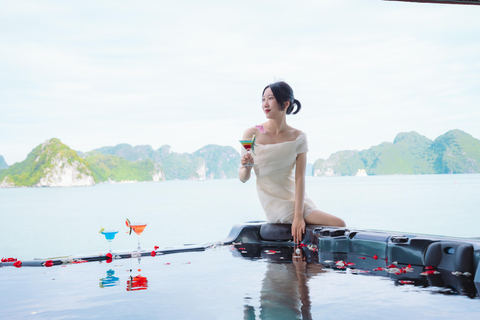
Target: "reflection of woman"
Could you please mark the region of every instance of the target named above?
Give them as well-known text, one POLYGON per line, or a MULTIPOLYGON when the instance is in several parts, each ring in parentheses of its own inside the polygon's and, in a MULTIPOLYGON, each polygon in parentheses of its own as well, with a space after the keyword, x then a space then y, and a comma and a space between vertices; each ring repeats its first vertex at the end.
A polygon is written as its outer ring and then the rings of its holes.
POLYGON ((294 97, 292 88, 286 82, 275 82, 264 89, 262 96, 262 108, 268 120, 260 126, 251 127, 245 131, 243 139, 249 139, 256 135, 256 144, 254 156, 244 152, 241 159, 242 166, 239 173, 239 177, 242 182, 246 182, 251 176, 251 167, 245 166, 249 161, 254 163, 254 168, 257 180, 257 192, 269 223, 292 223, 292 235, 295 242, 299 242, 305 232, 305 224, 311 224, 337 226, 345 226, 344 220, 317 209, 311 200, 305 196, 305 175, 308 147, 305 133, 288 125, 286 121, 286 114, 295 114, 300 111, 301 105, 294 97))
MULTIPOLYGON (((260 319, 312 319, 311 310, 311 303, 309 295, 308 279, 321 273, 325 272, 320 265, 312 263, 307 265, 302 252, 298 255, 293 254, 293 263, 288 263, 268 262, 267 269, 262 285, 262 289, 260 295, 260 319)), ((244 319, 255 319, 251 316, 244 319)))

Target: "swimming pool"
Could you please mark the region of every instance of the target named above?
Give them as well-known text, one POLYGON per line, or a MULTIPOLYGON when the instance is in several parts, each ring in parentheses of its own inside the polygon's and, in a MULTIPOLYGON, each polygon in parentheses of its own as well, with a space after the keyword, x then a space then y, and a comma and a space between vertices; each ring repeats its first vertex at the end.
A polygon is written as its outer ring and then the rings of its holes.
POLYGON ((32 316, 42 319, 80 318, 197 319, 332 319, 347 317, 378 319, 384 318, 433 319, 451 319, 460 315, 464 319, 476 319, 480 311, 480 299, 456 294, 447 288, 428 286, 400 285, 386 277, 365 276, 348 269, 325 268, 315 263, 291 263, 292 250, 280 247, 262 255, 245 255, 247 248, 238 246, 213 246, 202 252, 189 252, 119 260, 70 264, 60 266, 31 268, 2 267, 2 297, 0 307, 4 318, 26 318, 32 316))
MULTIPOLYGON (((191 252, 133 259, 114 260, 110 263, 94 262, 35 268, 0 267, 1 288, 0 310, 2 319, 17 318, 60 319, 64 318, 209 319, 296 319, 304 302, 313 319, 335 319, 347 317, 378 319, 449 319, 454 318, 477 319, 480 312, 480 299, 458 294, 442 287, 405 285, 394 282, 390 277, 355 274, 351 268, 344 269, 324 268, 309 264, 304 272, 297 273, 294 264, 272 261, 272 255, 245 259, 239 250, 217 245, 203 252, 191 252), (297 274, 305 274, 307 294, 300 298, 300 290, 291 290, 298 285, 297 274), (283 315, 274 314, 279 309, 283 315)), ((0 257, 16 257, 22 260, 68 254, 95 254, 108 250, 108 242, 98 232, 101 226, 121 230, 112 243, 113 251, 136 248, 136 235, 128 236, 124 218, 146 218, 148 225, 141 237, 142 249, 223 240, 233 225, 240 222, 264 218, 256 196, 254 186, 228 180, 223 181, 184 182, 120 185, 101 185, 90 188, 74 188, 8 189, 0 190, 0 212, 5 228, 0 235, 0 257)), ((383 177, 307 179, 309 196, 329 212, 336 213, 347 221, 347 226, 462 236, 478 236, 480 175, 400 176, 383 177)))

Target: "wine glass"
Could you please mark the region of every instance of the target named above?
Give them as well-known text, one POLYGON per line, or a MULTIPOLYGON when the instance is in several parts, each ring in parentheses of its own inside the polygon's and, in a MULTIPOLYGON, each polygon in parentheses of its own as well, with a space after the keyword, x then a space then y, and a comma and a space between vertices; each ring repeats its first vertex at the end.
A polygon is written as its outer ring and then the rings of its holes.
POLYGON ((147 225, 147 223, 132 223, 131 222, 130 227, 137 235, 138 242, 138 246, 137 250, 139 253, 141 249, 140 244, 140 236, 143 232, 145 228, 147 225))
POLYGON ((108 230, 102 229, 100 233, 104 235, 106 240, 109 242, 109 252, 112 253, 111 247, 111 243, 115 236, 119 231, 117 230, 108 230))
MULTIPOLYGON (((249 154, 250 154, 251 151, 254 154, 255 141, 256 139, 254 134, 252 137, 252 139, 246 140, 239 140, 239 141, 249 154)), ((245 166, 248 167, 253 166, 254 164, 250 162, 250 159, 245 166)))

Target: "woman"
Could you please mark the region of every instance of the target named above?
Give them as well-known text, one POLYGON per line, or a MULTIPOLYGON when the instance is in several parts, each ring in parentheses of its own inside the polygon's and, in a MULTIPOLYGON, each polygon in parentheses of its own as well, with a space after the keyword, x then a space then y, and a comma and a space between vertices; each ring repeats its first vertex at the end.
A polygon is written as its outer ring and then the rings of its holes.
POLYGON ((244 152, 241 158, 242 166, 238 176, 243 183, 250 179, 252 166, 247 166, 247 162, 253 163, 257 180, 257 192, 269 223, 292 223, 291 233, 296 244, 301 241, 304 233, 306 224, 312 224, 344 227, 345 223, 342 219, 317 209, 311 200, 305 196, 305 175, 308 147, 305 133, 288 125, 286 119, 286 115, 299 113, 301 106, 300 102, 294 98, 292 87, 282 81, 268 85, 263 91, 262 98, 262 109, 266 115, 267 121, 261 125, 247 129, 244 134, 243 139, 251 139, 254 134, 256 138, 254 155, 244 152))

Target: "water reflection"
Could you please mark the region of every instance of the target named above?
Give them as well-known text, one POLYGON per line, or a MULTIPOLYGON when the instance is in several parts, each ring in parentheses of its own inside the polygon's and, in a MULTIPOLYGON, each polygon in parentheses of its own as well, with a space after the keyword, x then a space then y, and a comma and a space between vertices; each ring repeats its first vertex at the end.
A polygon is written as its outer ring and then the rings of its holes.
POLYGON ((115 272, 114 270, 110 269, 105 273, 108 275, 104 278, 99 279, 99 284, 100 288, 111 287, 119 285, 119 283, 120 279, 118 277, 114 276, 115 272))
POLYGON ((147 278, 142 276, 140 274, 137 276, 130 276, 130 278, 131 279, 127 280, 127 285, 126 289, 127 291, 131 291, 146 290, 148 286, 148 282, 147 278))
POLYGON ((264 259, 267 263, 266 270, 260 294, 260 310, 256 310, 254 306, 255 302, 247 301, 244 308, 244 320, 261 319, 312 319, 309 286, 309 280, 329 269, 347 273, 370 276, 380 276, 389 278, 398 286, 413 286, 419 288, 427 288, 428 292, 447 295, 462 295, 472 298, 478 298, 478 292, 473 277, 465 273, 461 274, 436 268, 400 263, 387 263, 387 259, 380 259, 376 255, 370 256, 346 253, 320 252, 307 247, 300 248, 289 246, 267 246, 260 244, 234 244, 234 255, 247 259, 264 259))
POLYGON ((319 261, 322 262, 325 268, 357 274, 366 275, 381 276, 389 278, 398 286, 412 286, 420 288, 429 288, 429 292, 450 295, 462 295, 470 298, 474 298, 478 297, 478 289, 473 277, 467 274, 457 273, 427 266, 422 266, 404 263, 389 262, 385 259, 381 259, 364 255, 345 253, 319 252, 319 261))
MULTIPOLYGON (((320 274, 325 272, 320 264, 313 263, 301 248, 293 247, 265 247, 253 245, 244 244, 235 246, 242 257, 250 259, 261 258, 267 260, 267 266, 260 294, 260 319, 312 319, 311 308, 311 303, 308 284, 310 279, 320 274)), ((255 308, 247 303, 244 310, 244 320, 251 320, 256 319, 255 312, 255 308)))
MULTIPOLYGON (((131 291, 146 290, 148 287, 148 279, 140 274, 136 276, 129 275, 127 280, 126 287, 126 291, 131 291)), ((120 283, 120 278, 115 276, 114 277, 115 271, 111 269, 106 271, 106 277, 99 279, 99 284, 100 288, 104 288, 118 286, 120 283)), ((139 273, 142 269, 138 269, 139 273)), ((129 272, 132 272, 131 268, 129 272)))

